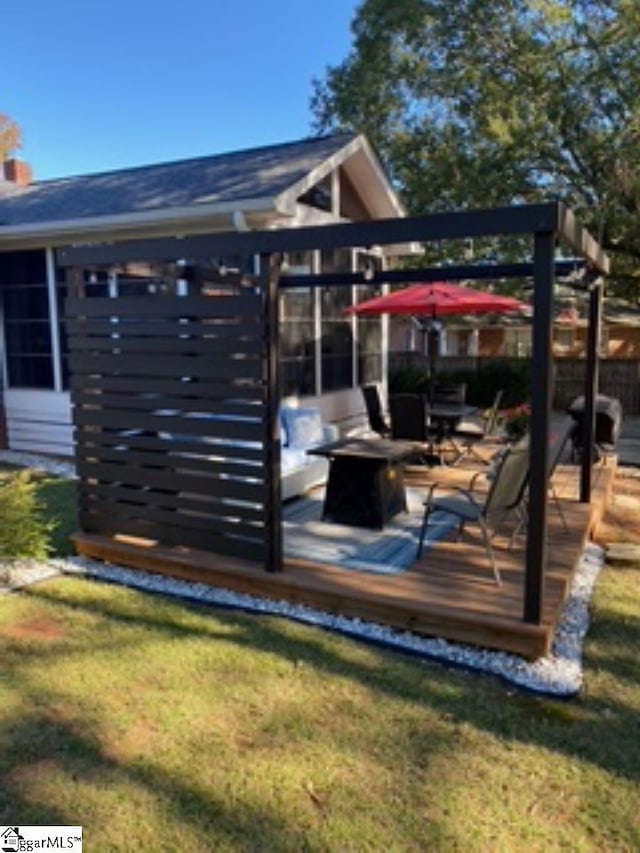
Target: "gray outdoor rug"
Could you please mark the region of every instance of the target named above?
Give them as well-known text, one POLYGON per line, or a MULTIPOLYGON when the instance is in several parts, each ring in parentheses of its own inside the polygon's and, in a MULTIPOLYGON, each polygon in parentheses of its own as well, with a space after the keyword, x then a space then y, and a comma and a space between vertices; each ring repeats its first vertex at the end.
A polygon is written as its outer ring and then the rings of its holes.
MULTIPOLYGON (((382 531, 321 521, 324 489, 318 489, 305 496, 287 503, 283 508, 283 524, 284 552, 286 556, 362 571, 384 574, 399 574, 408 568, 415 560, 423 513, 424 491, 407 488, 408 513, 399 513, 382 531)), ((456 519, 451 515, 439 512, 432 515, 424 542, 425 549, 445 535, 456 523, 456 519)))

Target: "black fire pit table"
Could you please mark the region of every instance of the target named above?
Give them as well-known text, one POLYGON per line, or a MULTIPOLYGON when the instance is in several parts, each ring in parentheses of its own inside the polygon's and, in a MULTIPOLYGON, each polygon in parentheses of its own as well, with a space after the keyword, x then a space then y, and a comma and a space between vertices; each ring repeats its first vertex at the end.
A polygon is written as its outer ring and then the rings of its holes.
POLYGON ((402 511, 407 511, 403 471, 403 462, 418 453, 421 447, 414 442, 358 439, 344 439, 309 449, 307 453, 326 457, 330 464, 323 511, 323 519, 347 525, 382 529, 389 520, 402 511))

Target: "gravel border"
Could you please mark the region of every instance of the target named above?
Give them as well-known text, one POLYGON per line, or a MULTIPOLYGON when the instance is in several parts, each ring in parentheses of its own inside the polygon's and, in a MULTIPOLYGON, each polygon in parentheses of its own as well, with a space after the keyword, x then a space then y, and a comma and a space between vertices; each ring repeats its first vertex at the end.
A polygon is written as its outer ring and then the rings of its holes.
POLYGON ((41 472, 49 473, 64 479, 76 479, 75 465, 72 461, 68 461, 34 453, 20 451, 6 450, 0 450, 0 461, 9 464, 29 468, 41 472))
MULTIPOLYGON (((224 589, 116 566, 81 557, 51 560, 34 565, 33 561, 13 561, 5 566, 5 584, 0 570, 0 592, 6 592, 60 574, 80 575, 141 590, 169 595, 190 601, 254 613, 281 616, 341 633, 366 642, 473 671, 494 675, 508 683, 535 693, 568 698, 579 692, 583 682, 582 654, 583 642, 590 623, 589 604, 596 580, 605 560, 605 549, 592 543, 587 545, 575 573, 550 654, 533 662, 508 653, 491 651, 435 638, 426 638, 407 632, 400 632, 377 624, 331 614, 303 606, 236 593, 224 589)), ((33 454, 0 451, 0 460, 37 469, 68 478, 75 477, 73 465, 33 454)))
POLYGON ((583 682, 582 655, 583 642, 590 623, 589 603, 597 577, 604 562, 604 549, 591 543, 585 550, 576 572, 550 654, 531 663, 516 655, 482 649, 438 639, 425 638, 408 632, 401 632, 376 624, 335 615, 282 601, 274 601, 206 585, 124 568, 82 557, 50 561, 61 573, 80 575, 145 591, 177 597, 184 600, 260 614, 280 616, 338 632, 359 640, 473 671, 494 675, 510 684, 534 693, 567 698, 579 693, 583 682))
POLYGON ((51 562, 41 562, 31 559, 12 559, 6 560, 0 560, 0 595, 4 595, 10 592, 60 575, 61 571, 60 567, 55 565, 51 562))

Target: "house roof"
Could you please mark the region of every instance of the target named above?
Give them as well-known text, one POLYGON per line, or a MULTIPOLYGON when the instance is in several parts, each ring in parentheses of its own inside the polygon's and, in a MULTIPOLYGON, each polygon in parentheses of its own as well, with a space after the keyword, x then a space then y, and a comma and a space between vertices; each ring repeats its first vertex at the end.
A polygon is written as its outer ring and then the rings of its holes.
POLYGON ((374 216, 399 216, 403 211, 376 157, 364 137, 351 134, 337 134, 221 154, 105 172, 36 182, 24 187, 0 181, 0 239, 13 235, 54 233, 65 225, 68 233, 83 232, 90 224, 94 231, 102 225, 135 222, 140 224, 236 211, 241 213, 272 212, 292 216, 295 199, 334 168, 342 165, 363 191, 363 199, 374 216))

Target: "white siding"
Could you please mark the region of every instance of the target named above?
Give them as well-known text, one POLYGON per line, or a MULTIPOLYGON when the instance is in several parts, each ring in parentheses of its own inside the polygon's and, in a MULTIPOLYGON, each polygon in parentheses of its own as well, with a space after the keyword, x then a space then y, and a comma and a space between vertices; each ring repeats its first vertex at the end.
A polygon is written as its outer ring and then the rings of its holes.
POLYGON ((7 426, 8 444, 11 449, 68 456, 73 455, 73 430, 71 416, 70 397, 68 393, 42 390, 28 390, 5 390, 4 401, 7 426))

